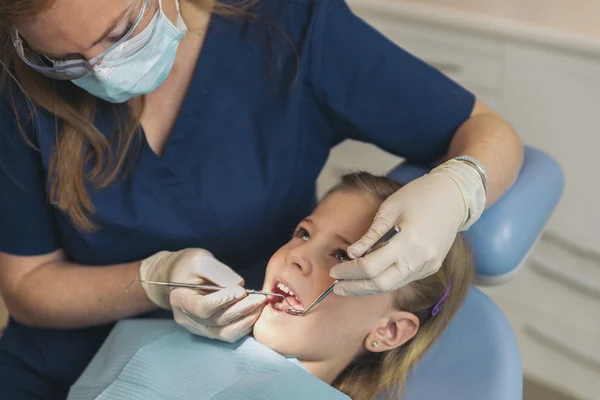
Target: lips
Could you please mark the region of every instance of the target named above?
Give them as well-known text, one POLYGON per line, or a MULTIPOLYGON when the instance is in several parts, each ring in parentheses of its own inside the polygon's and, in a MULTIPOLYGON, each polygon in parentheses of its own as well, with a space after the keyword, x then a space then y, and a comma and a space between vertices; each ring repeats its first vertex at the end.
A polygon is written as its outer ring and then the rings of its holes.
MULTIPOLYGON (((291 284, 287 281, 279 277, 273 278, 271 292, 284 295, 291 304, 294 305, 297 303, 299 309, 304 309, 303 304, 302 298, 291 284)), ((278 302, 281 298, 277 296, 269 296, 269 301, 273 303, 278 302)))

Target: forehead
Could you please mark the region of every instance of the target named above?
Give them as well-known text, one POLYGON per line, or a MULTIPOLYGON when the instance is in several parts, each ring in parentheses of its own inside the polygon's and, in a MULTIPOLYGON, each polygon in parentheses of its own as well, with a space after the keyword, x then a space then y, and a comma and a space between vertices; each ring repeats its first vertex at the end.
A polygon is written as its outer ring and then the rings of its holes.
POLYGON ((366 195, 354 190, 343 190, 345 191, 334 192, 321 201, 311 216, 311 218, 320 230, 327 231, 347 236, 349 240, 353 240, 357 239, 368 230, 380 205, 378 201, 366 195))
POLYGON ((24 38, 34 47, 41 48, 46 52, 57 53, 83 51, 109 27, 111 23, 129 7, 139 1, 135 0, 54 0, 50 7, 41 11, 25 21, 19 23, 16 27, 24 38))

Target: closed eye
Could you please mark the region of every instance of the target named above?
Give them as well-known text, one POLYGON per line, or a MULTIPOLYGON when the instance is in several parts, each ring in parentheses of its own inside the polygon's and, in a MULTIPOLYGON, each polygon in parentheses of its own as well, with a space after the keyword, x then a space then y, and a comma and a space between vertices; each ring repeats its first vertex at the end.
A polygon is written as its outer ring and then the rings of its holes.
POLYGON ((118 42, 124 38, 133 28, 135 24, 131 22, 129 22, 127 26, 123 31, 124 32, 115 36, 111 36, 107 37, 107 41, 108 41, 114 44, 118 42))
POLYGON ((46 57, 49 60, 54 63, 58 63, 76 60, 82 60, 84 59, 83 55, 79 54, 69 54, 71 55, 46 57))
MULTIPOLYGON (((72 54, 47 56, 46 58, 50 61, 54 63, 58 63, 71 61, 78 60, 83 60, 86 58, 81 54, 72 53, 72 54)), ((133 22, 128 24, 124 30, 120 33, 115 36, 110 36, 106 38, 106 42, 107 41, 112 44, 116 44, 126 36, 131 30, 134 26, 133 22)))

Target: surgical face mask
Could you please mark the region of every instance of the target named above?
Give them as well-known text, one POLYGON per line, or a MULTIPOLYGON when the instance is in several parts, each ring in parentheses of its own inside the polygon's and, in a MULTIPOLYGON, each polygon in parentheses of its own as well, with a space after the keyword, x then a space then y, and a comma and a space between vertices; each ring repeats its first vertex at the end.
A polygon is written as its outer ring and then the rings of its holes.
POLYGON ((187 28, 182 18, 177 0, 178 21, 175 26, 164 13, 162 6, 162 0, 159 0, 159 9, 147 27, 137 35, 123 43, 121 47, 106 55, 100 64, 95 66, 92 73, 72 82, 78 86, 95 96, 112 103, 123 103, 134 97, 153 92, 163 83, 169 74, 173 65, 180 40, 187 32, 187 28))

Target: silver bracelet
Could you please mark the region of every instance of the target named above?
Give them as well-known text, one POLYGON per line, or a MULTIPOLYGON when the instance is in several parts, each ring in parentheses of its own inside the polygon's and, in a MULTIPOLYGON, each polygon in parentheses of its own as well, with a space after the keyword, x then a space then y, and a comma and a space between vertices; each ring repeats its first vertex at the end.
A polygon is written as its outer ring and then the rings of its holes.
POLYGON ((483 165, 473 157, 462 155, 464 156, 458 156, 452 159, 463 162, 469 165, 475 169, 478 173, 482 181, 484 191, 487 195, 487 182, 488 176, 486 171, 483 165))

